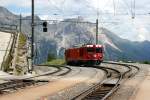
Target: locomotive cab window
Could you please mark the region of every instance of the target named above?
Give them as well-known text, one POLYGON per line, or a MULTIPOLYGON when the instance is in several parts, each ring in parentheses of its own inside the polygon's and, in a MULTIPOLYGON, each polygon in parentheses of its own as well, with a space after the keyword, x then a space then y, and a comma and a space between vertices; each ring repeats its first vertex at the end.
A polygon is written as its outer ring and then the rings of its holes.
POLYGON ((84 53, 83 49, 80 49, 80 56, 83 56, 83 51, 84 53))
POLYGON ((94 52, 94 48, 87 48, 87 52, 94 52))
POLYGON ((102 48, 96 48, 96 53, 102 53, 102 48))

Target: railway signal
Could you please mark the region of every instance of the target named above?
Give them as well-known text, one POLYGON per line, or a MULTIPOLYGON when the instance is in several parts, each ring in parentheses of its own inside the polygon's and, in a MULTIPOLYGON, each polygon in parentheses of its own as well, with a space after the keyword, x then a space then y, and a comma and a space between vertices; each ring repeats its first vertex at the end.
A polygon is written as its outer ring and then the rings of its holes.
POLYGON ((47 22, 45 22, 47 21, 43 22, 43 32, 47 32, 48 28, 47 30, 47 22))
POLYGON ((96 19, 96 44, 98 44, 98 26, 99 28, 98 23, 98 19, 96 19))

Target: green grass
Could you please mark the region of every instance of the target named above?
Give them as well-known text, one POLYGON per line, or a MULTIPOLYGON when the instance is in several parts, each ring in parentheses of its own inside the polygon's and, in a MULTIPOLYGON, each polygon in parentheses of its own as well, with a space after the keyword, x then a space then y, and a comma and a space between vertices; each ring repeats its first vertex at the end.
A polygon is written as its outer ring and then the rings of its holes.
POLYGON ((50 61, 45 63, 47 65, 64 65, 65 64, 65 60, 63 59, 54 59, 50 61))
MULTIPOLYGON (((27 40, 26 36, 22 33, 20 33, 19 38, 18 50, 17 61, 16 60, 17 64, 20 60, 19 56, 22 56, 24 54, 19 55, 19 53, 26 44, 27 40)), ((14 74, 19 75, 21 75, 23 70, 23 68, 19 67, 16 66, 16 73, 14 74)))
POLYGON ((27 40, 24 34, 20 33, 19 40, 19 48, 21 48, 26 44, 26 40, 27 40))
POLYGON ((12 60, 13 59, 11 55, 10 57, 10 53, 7 58, 4 62, 3 65, 4 63, 3 67, 5 72, 8 72, 10 70, 9 65, 10 67, 10 63, 12 60))
POLYGON ((144 64, 150 64, 150 61, 143 61, 145 62, 141 62, 144 64))

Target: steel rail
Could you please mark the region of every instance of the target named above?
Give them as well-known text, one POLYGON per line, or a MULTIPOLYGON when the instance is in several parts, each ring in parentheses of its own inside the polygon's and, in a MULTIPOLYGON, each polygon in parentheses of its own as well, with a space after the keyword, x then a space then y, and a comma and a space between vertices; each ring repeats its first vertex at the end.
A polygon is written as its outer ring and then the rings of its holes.
MULTIPOLYGON (((60 67, 56 67, 55 65, 50 67, 58 68, 57 69, 57 70, 53 72, 48 72, 38 75, 37 75, 30 77, 24 79, 29 79, 38 77, 43 76, 50 75, 60 72, 62 69, 60 67)), ((37 65, 40 66, 45 66, 43 65, 37 65)))
POLYGON ((62 76, 66 75, 71 72, 72 69, 69 67, 64 66, 65 69, 66 67, 67 71, 63 73, 58 75, 58 76, 62 76))
POLYGON ((49 82, 45 80, 14 80, 16 81, 11 81, 4 83, 0 84, 0 94, 4 94, 6 91, 7 93, 10 92, 15 91, 19 89, 25 88, 25 87, 29 86, 33 85, 31 86, 37 85, 41 85, 49 82))
POLYGON ((34 82, 43 82, 41 81, 45 82, 43 81, 50 82, 46 80, 35 80, 31 79, 34 78, 42 76, 51 75, 56 73, 62 70, 59 68, 56 70, 57 71, 45 73, 43 74, 30 77, 21 79, 11 79, 7 82, 0 84, 0 90, 1 93, 3 90, 13 89, 13 87, 18 87, 16 86, 20 87, 24 87, 26 85, 24 84, 31 83, 32 84, 34 82), (5 87, 3 88, 1 88, 1 87, 5 87))
MULTIPOLYGON (((121 81, 123 79, 123 77, 120 71, 117 70, 112 68, 106 68, 107 69, 111 70, 115 72, 118 73, 118 79, 114 87, 110 90, 110 92, 109 92, 101 99, 104 100, 109 97, 113 93, 118 89, 121 81)), ((105 67, 104 67, 105 68, 105 67)))
POLYGON ((130 76, 133 77, 140 71, 140 68, 136 66, 132 65, 129 65, 132 67, 136 69, 137 71, 133 74, 130 76))
MULTIPOLYGON (((83 92, 77 96, 72 99, 73 100, 87 100, 96 99, 105 100, 116 91, 119 87, 121 83, 123 78, 127 77, 128 78, 132 77, 137 74, 140 69, 139 67, 132 65, 119 63, 107 62, 103 62, 109 64, 120 65, 125 67, 128 69, 124 72, 122 72, 116 69, 107 67, 98 66, 94 66, 92 67, 97 68, 102 70, 106 69, 105 70, 113 71, 117 73, 118 73, 119 77, 118 75, 118 79, 114 85, 115 86, 110 87, 111 88, 107 90, 107 88, 106 90, 104 89, 109 87, 108 85, 108 87, 106 86, 107 87, 103 86, 107 84, 103 83, 104 84, 99 83, 95 85, 89 89, 83 92), (133 70, 134 67, 136 70, 136 72, 134 74, 130 72, 134 71, 133 70), (99 96, 97 99, 97 95, 99 96)), ((114 73, 110 73, 111 72, 107 73, 107 77, 108 75, 112 77, 112 75, 110 75, 114 73)))
POLYGON ((106 61, 102 63, 112 64, 124 66, 128 68, 130 70, 128 72, 124 72, 126 73, 122 76, 125 77, 127 73, 131 72, 133 69, 134 67, 137 71, 133 74, 133 73, 129 75, 128 74, 128 78, 135 76, 140 70, 140 68, 139 67, 134 65, 121 63, 115 62, 109 62, 106 61))
MULTIPOLYGON (((59 72, 63 69, 60 68, 66 68, 67 70, 67 71, 61 74, 57 75, 58 76, 63 76, 71 72, 72 69, 70 67, 66 67, 66 65, 37 65, 40 66, 47 66, 54 67, 60 69, 59 72)), ((44 76, 47 75, 49 74, 44 74, 44 76)), ((56 71, 56 73, 57 73, 57 72, 56 71)))
MULTIPOLYGON (((39 83, 42 84, 40 83, 45 83, 43 84, 50 82, 47 80, 35 80, 32 78, 40 77, 41 76, 52 75, 61 71, 63 69, 60 67, 63 67, 67 69, 67 71, 65 71, 65 72, 58 75, 59 76, 63 76, 69 73, 72 69, 68 67, 64 66, 55 65, 51 65, 51 67, 53 67, 57 68, 57 70, 53 72, 50 72, 39 75, 34 76, 26 78, 20 79, 10 80, 7 82, 0 84, 0 94, 6 93, 4 92, 7 91, 13 91, 11 90, 15 91, 19 89, 24 88, 27 86, 30 86, 35 84, 39 85, 39 83)), ((44 65, 40 65, 38 66, 42 66, 44 65)))
POLYGON ((34 85, 35 83, 44 82, 44 83, 47 82, 47 83, 50 81, 44 80, 32 80, 32 78, 34 78, 42 76, 51 75, 61 71, 62 69, 58 67, 53 66, 56 68, 57 68, 57 70, 52 72, 45 73, 43 74, 30 77, 22 79, 9 80, 8 82, 0 84, 0 93, 2 94, 6 91, 12 90, 16 90, 20 88, 23 88, 27 86, 34 85))
MULTIPOLYGON (((113 71, 117 73, 118 75, 118 79, 115 85, 110 89, 109 93, 106 93, 105 95, 101 95, 104 97, 99 97, 103 99, 101 100, 104 100, 110 96, 113 92, 117 90, 123 77, 122 76, 121 72, 118 71, 118 70, 111 68, 104 67, 100 66, 102 67, 98 66, 93 66, 93 68, 95 68, 100 69, 105 71, 106 75, 109 75, 107 74, 111 72, 108 71, 113 71)), ((89 89, 83 92, 77 96, 72 99, 73 100, 79 100, 83 99, 83 100, 91 96, 92 95, 94 94, 91 94, 95 92, 102 87, 102 85, 106 84, 104 83, 99 83, 95 85, 89 89)))

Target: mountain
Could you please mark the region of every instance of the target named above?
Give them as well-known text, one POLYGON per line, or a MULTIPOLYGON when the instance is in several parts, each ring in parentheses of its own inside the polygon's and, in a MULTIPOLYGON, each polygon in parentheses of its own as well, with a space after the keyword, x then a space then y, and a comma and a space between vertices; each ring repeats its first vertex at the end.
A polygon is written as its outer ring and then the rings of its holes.
MULTIPOLYGON (((46 61, 48 54, 54 54, 58 57, 62 58, 64 54, 65 49, 68 48, 72 47, 75 45, 83 44, 88 43, 95 43, 95 25, 91 24, 87 24, 73 23, 70 21, 76 21, 76 22, 80 21, 84 21, 84 19, 80 17, 79 18, 69 19, 65 19, 64 21, 56 22, 48 22, 48 32, 44 33, 42 31, 42 25, 41 27, 42 20, 40 20, 40 18, 36 16, 35 19, 36 26, 35 27, 35 45, 36 43, 35 50, 35 63, 42 63, 46 61)), ((150 60, 150 43, 149 41, 139 42, 134 42, 124 39, 121 38, 107 29, 105 28, 100 28, 99 31, 99 43, 103 44, 105 48, 105 59, 110 60, 126 60, 141 61, 150 60)), ((0 7, 0 24, 15 24, 19 25, 19 16, 12 13, 7 10, 6 8, 0 7)), ((31 35, 31 18, 32 17, 28 16, 27 17, 23 17, 22 24, 22 32, 28 37, 32 36, 31 35)))
POLYGON ((104 43, 106 47, 106 55, 107 59, 112 60, 125 60, 140 61, 148 60, 148 61, 150 60, 150 56, 148 55, 150 52, 150 43, 149 41, 139 42, 134 42, 124 39, 123 39, 119 37, 113 33, 107 30, 108 29, 103 29, 102 35, 103 34, 104 34, 106 38, 106 40, 109 40, 109 43, 105 41, 105 43, 104 43))

